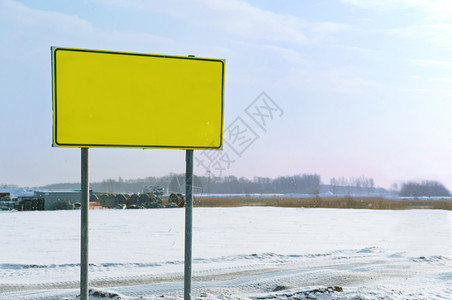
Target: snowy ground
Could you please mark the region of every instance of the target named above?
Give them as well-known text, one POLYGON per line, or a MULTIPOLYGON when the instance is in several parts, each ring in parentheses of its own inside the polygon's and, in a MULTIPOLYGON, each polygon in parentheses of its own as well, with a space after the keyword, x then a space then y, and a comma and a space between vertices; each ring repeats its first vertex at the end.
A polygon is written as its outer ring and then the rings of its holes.
MULTIPOLYGON (((436 210, 385 211, 379 210, 299 209, 293 208, 244 207, 240 208, 194 208, 193 271, 193 297, 202 299, 452 299, 452 212, 436 210)), ((178 299, 183 296, 184 209, 161 209, 157 210, 90 210, 90 285, 93 290, 91 299, 99 299, 103 296, 125 299, 178 299)), ((47 211, 43 212, 0 212, 0 299, 77 299, 79 284, 79 243, 80 211, 47 211)))

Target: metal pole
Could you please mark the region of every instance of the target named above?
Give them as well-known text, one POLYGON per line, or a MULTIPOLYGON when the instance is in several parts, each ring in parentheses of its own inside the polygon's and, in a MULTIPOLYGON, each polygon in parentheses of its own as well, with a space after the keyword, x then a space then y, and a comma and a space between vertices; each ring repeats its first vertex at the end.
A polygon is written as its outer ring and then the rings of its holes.
POLYGON ((186 183, 185 216, 185 256, 184 289, 184 300, 191 300, 192 284, 192 228, 193 206, 193 150, 186 150, 186 183))
POLYGON ((89 196, 89 148, 81 148, 81 252, 80 275, 80 300, 89 300, 88 270, 89 266, 88 257, 88 242, 89 244, 88 228, 89 197, 89 196))

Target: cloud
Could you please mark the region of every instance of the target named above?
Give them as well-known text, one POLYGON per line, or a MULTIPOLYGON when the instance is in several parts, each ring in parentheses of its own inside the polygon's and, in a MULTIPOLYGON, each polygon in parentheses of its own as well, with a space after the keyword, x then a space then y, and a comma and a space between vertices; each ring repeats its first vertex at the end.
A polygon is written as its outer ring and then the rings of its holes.
POLYGON ((296 69, 283 79, 290 88, 299 89, 303 91, 310 91, 331 93, 355 95, 356 94, 361 94, 370 88, 379 87, 379 83, 366 79, 364 74, 355 67, 350 65, 345 65, 319 70, 311 68, 307 69, 296 69))
POLYGON ((190 2, 172 1, 171 0, 157 3, 148 1, 140 0, 127 1, 123 0, 110 1, 104 0, 97 0, 97 2, 110 6, 124 7, 163 13, 175 18, 205 29, 212 29, 219 30, 218 35, 227 34, 231 34, 237 38, 255 42, 276 43, 281 42, 295 44, 317 43, 327 40, 347 27, 346 25, 332 22, 309 22, 289 14, 283 14, 261 9, 243 1, 237 0, 224 1, 218 0, 195 0, 190 2))
POLYGON ((417 12, 426 19, 439 21, 444 20, 450 20, 452 13, 452 2, 449 0, 377 0, 379 1, 371 0, 342 0, 343 3, 351 6, 383 13, 405 10, 409 10, 417 12))
POLYGON ((328 91, 336 93, 353 94, 361 94, 366 89, 379 86, 379 84, 375 82, 365 79, 363 75, 353 67, 349 66, 340 67, 331 69, 325 72, 320 72, 321 82, 323 82, 323 88, 328 91))
POLYGON ((452 61, 438 60, 417 59, 410 59, 408 61, 416 65, 423 67, 433 68, 450 69, 452 72, 452 61))
POLYGON ((281 15, 273 12, 262 10, 242 1, 199 1, 199 4, 208 9, 210 17, 209 20, 211 24, 225 31, 233 33, 245 38, 256 40, 299 43, 306 43, 308 38, 303 30, 305 24, 296 18, 289 15, 281 15))
POLYGON ((385 18, 390 15, 393 20, 391 23, 384 19, 378 22, 379 26, 386 26, 390 24, 399 24, 390 29, 377 30, 377 32, 398 38, 408 40, 429 42, 419 46, 431 47, 435 46, 444 48, 448 50, 452 50, 452 41, 450 37, 452 34, 452 1, 448 0, 380 0, 376 1, 372 0, 340 0, 345 4, 353 8, 358 8, 375 13, 372 17, 374 18, 379 16, 385 18), (395 14, 398 17, 394 18, 395 14))
POLYGON ((53 11, 34 9, 16 1, 10 0, 0 0, 0 18, 5 21, 14 24, 13 28, 20 35, 26 33, 30 34, 38 30, 41 36, 47 36, 51 39, 71 43, 77 44, 81 41, 99 41, 103 40, 113 43, 119 40, 124 44, 136 42, 148 41, 159 42, 170 42, 170 39, 146 33, 126 32, 116 31, 104 29, 97 27, 92 23, 75 15, 71 15, 53 11))
POLYGON ((335 44, 331 44, 330 46, 346 50, 357 53, 366 54, 375 53, 376 51, 376 50, 368 48, 360 47, 345 45, 335 44))
POLYGON ((439 23, 441 24, 427 24, 417 25, 401 28, 397 28, 384 31, 386 33, 398 37, 414 39, 418 39, 426 41, 440 47, 447 48, 452 48, 452 40, 449 38, 452 34, 452 24, 439 23))
POLYGON ((0 15, 2 19, 11 21, 22 27, 30 27, 46 25, 47 26, 53 26, 57 29, 62 30, 79 30, 88 31, 93 29, 93 25, 89 22, 73 15, 69 15, 58 12, 46 11, 31 8, 21 3, 10 0, 0 0, 0 15))
POLYGON ((238 42, 238 44, 252 49, 252 51, 267 51, 273 55, 275 54, 283 59, 287 62, 293 64, 297 64, 305 62, 301 54, 301 52, 288 47, 283 47, 272 44, 264 44, 254 43, 242 42, 238 42))
POLYGON ((432 80, 440 83, 447 84, 449 86, 451 86, 452 84, 452 78, 446 77, 440 77, 438 78, 434 78, 430 80, 432 80))
POLYGON ((377 1, 367 0, 342 0, 342 2, 351 6, 382 12, 397 10, 415 6, 420 1, 414 0, 381 0, 377 1))
POLYGON ((403 89, 419 93, 443 95, 451 95, 452 91, 452 61, 444 60, 420 59, 409 59, 408 62, 422 69, 419 72, 420 76, 412 76, 413 79, 418 80, 418 84, 410 88, 403 89))

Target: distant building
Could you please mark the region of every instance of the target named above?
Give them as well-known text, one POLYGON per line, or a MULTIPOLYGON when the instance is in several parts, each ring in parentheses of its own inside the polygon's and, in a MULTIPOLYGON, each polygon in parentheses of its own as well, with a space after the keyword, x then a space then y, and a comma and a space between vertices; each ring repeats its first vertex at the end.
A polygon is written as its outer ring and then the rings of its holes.
POLYGON ((22 188, 8 188, 6 189, 0 189, 0 193, 8 193, 9 195, 11 200, 18 199, 16 198, 23 197, 30 197, 34 196, 34 192, 33 190, 29 190, 22 188))
POLYGON ((0 203, 0 207, 2 210, 19 209, 19 205, 20 201, 25 200, 27 209, 32 210, 37 210, 39 206, 40 210, 43 205, 39 205, 36 201, 32 202, 28 201, 34 197, 34 191, 21 188, 9 188, 7 189, 0 189, 0 203))
MULTIPOLYGON (((70 204, 81 203, 81 191, 73 190, 75 191, 35 191, 35 197, 39 199, 44 199, 44 210, 48 210, 67 209, 67 205, 70 204)), ((92 198, 92 191, 90 191, 90 198, 92 198)))
MULTIPOLYGON (((0 189, 0 209, 6 209, 10 208, 20 210, 47 210, 70 209, 75 209, 81 201, 81 190, 63 190, 59 191, 41 190, 10 189, 0 189)), ((94 200, 92 192, 90 190, 90 201, 94 200)))

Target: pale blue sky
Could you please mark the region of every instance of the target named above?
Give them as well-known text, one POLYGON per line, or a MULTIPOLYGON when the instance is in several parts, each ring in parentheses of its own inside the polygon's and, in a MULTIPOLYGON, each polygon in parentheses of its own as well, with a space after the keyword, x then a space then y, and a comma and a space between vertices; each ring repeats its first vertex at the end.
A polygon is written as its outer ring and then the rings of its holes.
MULTIPOLYGON (((274 177, 302 173, 318 173, 326 184, 331 177, 374 177, 377 186, 389 187, 393 183, 420 179, 439 180, 452 190, 452 38, 452 1, 397 0, 275 1, 217 1, 207 0, 185 1, 105 0, 61 1, 24 1, 0 0, 0 96, 1 102, 0 153, 0 183, 34 186, 57 182, 77 182, 80 175, 80 149, 51 148, 52 121, 50 55, 50 46, 57 46, 177 55, 189 55, 226 59, 225 128, 240 116, 260 137, 238 158, 226 145, 224 150, 234 161, 221 175, 274 177), (268 123, 267 132, 262 131, 245 113, 245 109, 263 90, 285 113, 268 123)), ((90 149, 90 173, 92 181, 121 177, 127 179, 181 172, 185 169, 184 150, 171 150, 90 149)), ((198 165, 194 171, 201 176, 206 171, 198 165)), ((195 157, 202 157, 201 151, 195 151, 195 157)))

